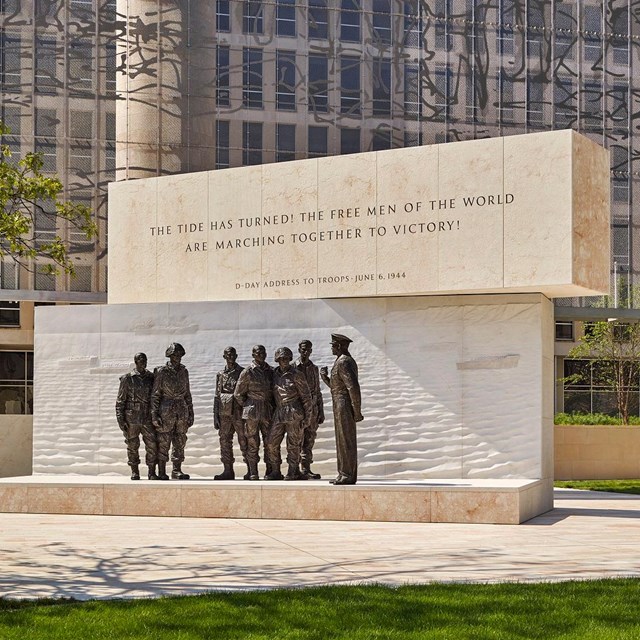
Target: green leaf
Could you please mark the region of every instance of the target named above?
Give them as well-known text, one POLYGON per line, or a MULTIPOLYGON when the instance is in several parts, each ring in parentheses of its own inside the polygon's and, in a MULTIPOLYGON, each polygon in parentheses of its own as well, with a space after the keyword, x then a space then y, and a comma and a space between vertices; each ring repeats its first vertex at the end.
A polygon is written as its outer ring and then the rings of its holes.
MULTIPOLYGON (((0 257, 10 257, 30 270, 37 268, 42 272, 56 274, 62 272, 73 274, 74 268, 69 252, 68 243, 59 236, 48 242, 37 241, 34 227, 37 216, 48 216, 56 221, 56 228, 60 229, 69 226, 84 233, 88 241, 97 238, 98 230, 92 210, 85 205, 65 201, 62 196, 64 186, 58 177, 42 174, 44 161, 42 153, 28 153, 17 162, 12 159, 11 151, 6 144, 1 144, 0 152, 0 257)), ((0 119, 0 135, 10 134, 9 129, 0 119)))

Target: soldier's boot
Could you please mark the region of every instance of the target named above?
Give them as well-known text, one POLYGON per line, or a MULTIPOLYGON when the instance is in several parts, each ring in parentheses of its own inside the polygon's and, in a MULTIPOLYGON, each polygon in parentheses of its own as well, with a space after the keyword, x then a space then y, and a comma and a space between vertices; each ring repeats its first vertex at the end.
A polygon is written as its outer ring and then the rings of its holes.
POLYGON ((269 474, 265 475, 265 480, 274 481, 283 480, 284 478, 280 470, 280 467, 271 465, 270 468, 271 470, 269 474))
POLYGON ((169 477, 166 472, 166 462, 161 461, 159 462, 158 463, 158 471, 157 478, 164 481, 169 479, 169 477))
POLYGON ((307 478, 302 475, 299 468, 298 464, 289 464, 288 469, 287 476, 286 474, 285 480, 306 480, 307 478))
POLYGON ((251 469, 249 464, 247 462, 247 471, 245 475, 243 477, 244 480, 250 480, 251 478, 251 469))
POLYGON ((249 480, 253 481, 255 480, 259 480, 258 470, 257 466, 257 462, 255 463, 248 463, 248 473, 244 477, 249 480))
POLYGON ((310 467, 310 463, 304 459, 302 462, 302 474, 304 477, 304 479, 321 479, 321 475, 313 472, 310 467))
MULTIPOLYGON (((266 466, 264 479, 268 479, 268 476, 272 475, 273 471, 274 470, 272 465, 269 461, 265 461, 266 466)), ((278 471, 279 473, 279 468, 278 471)))
POLYGON ((148 479, 151 480, 158 480, 159 478, 157 474, 156 473, 156 466, 157 465, 153 464, 152 465, 148 465, 148 479))
POLYGON ((223 473, 214 476, 214 480, 235 480, 235 474, 232 465, 225 464, 223 473))
POLYGON ((190 475, 182 472, 181 467, 181 463, 177 462, 174 462, 172 471, 171 476, 172 479, 185 480, 190 480, 190 475))
POLYGON ((132 464, 130 465, 131 469, 131 480, 140 480, 139 467, 138 465, 132 464))

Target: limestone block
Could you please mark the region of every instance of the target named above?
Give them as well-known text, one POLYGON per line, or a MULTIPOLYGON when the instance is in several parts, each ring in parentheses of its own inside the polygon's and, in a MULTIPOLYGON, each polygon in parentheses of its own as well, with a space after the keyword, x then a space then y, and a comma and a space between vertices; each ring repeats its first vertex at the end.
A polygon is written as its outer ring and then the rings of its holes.
MULTIPOLYGON (((576 133, 568 130, 365 153, 161 177, 145 193, 144 186, 111 185, 110 218, 110 302, 292 299, 382 296, 393 295, 540 292, 548 297, 605 294, 609 285, 609 176, 607 151, 576 133), (140 279, 130 276, 131 237, 135 237, 135 249, 147 261, 140 279), (192 236, 174 231, 180 224, 199 230, 192 236), (156 284, 146 271, 155 264, 156 284), (131 211, 135 211, 134 236, 130 226, 131 211)), ((169 142, 161 147, 163 173, 180 172, 185 150, 169 142)), ((128 177, 138 176, 134 155, 147 153, 142 144, 126 160, 128 177)))

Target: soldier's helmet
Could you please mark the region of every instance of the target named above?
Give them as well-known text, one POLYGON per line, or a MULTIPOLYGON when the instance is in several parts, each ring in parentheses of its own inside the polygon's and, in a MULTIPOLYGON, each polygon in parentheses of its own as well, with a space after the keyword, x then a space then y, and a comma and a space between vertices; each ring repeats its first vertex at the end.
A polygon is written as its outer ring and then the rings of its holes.
POLYGON ((274 357, 274 359, 277 363, 281 358, 287 358, 290 362, 293 358, 293 354, 291 350, 287 347, 281 347, 276 350, 274 357))
POLYGON ((179 343, 174 342, 170 344, 168 348, 167 348, 164 356, 169 357, 174 354, 180 356, 178 357, 182 357, 186 354, 184 347, 179 343))

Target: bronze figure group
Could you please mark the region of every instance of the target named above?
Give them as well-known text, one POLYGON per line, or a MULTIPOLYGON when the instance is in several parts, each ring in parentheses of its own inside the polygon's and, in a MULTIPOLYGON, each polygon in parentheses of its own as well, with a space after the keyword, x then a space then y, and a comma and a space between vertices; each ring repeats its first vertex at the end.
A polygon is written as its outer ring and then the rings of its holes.
POLYGON ((171 460, 174 465, 170 476, 174 479, 189 479, 189 475, 184 473, 181 468, 187 436, 187 431, 194 421, 194 414, 187 369, 180 362, 186 351, 179 343, 171 343, 164 355, 170 359, 166 365, 156 368, 153 374, 147 370, 147 356, 143 352, 134 356, 135 370, 121 377, 119 390, 116 402, 116 418, 125 438, 132 481, 140 479, 139 467, 140 461, 138 453, 141 433, 145 446, 149 480, 169 480, 166 470, 170 446, 172 450, 171 460))
MULTIPOLYGON (((293 352, 287 347, 279 347, 273 356, 277 366, 273 369, 267 362, 267 353, 264 345, 255 345, 252 350, 252 362, 245 368, 238 365, 236 348, 229 346, 223 351, 226 367, 217 373, 213 410, 214 424, 219 436, 222 471, 214 480, 235 480, 233 447, 235 434, 247 470, 244 480, 259 480, 260 441, 266 466, 264 480, 299 480, 320 479, 320 475, 312 471, 313 449, 319 425, 325 422, 320 379, 331 389, 336 437, 338 476, 330 482, 337 485, 355 484, 357 480, 356 422, 363 420, 357 364, 349 352, 350 339, 340 334, 332 334, 331 347, 336 359, 329 376, 327 367, 318 368, 310 359, 313 345, 310 340, 302 340, 298 346, 299 356, 294 363, 293 352), (286 476, 282 472, 281 445, 284 439, 286 448, 286 476)), ((188 429, 195 422, 187 369, 180 363, 185 351, 181 344, 172 343, 166 351, 167 364, 149 373, 145 353, 134 356, 135 370, 121 377, 116 406, 116 416, 125 439, 132 480, 140 480, 138 452, 141 434, 145 446, 149 480, 169 480, 166 468, 171 447, 172 479, 188 480, 190 476, 182 471, 188 429)))

